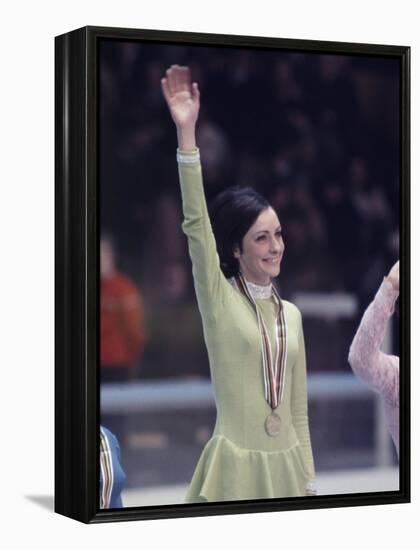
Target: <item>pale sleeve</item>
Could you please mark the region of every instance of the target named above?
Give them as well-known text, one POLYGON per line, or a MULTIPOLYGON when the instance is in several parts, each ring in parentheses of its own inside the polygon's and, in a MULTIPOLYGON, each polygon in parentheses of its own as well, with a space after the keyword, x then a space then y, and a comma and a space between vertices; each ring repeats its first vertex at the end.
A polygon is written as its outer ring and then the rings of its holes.
POLYGON ((192 263, 192 269, 195 289, 200 312, 203 319, 213 320, 224 302, 223 297, 228 284, 221 270, 214 237, 208 213, 203 185, 202 174, 198 148, 192 152, 178 150, 177 154, 184 220, 181 227, 187 237, 189 252, 192 263))
POLYGON ((387 321, 393 313, 398 293, 385 278, 374 299, 365 311, 349 351, 349 362, 355 374, 375 391, 379 393, 389 402, 395 404, 399 403, 399 357, 383 353, 380 348, 384 338, 387 321))
POLYGON ((305 346, 301 315, 297 309, 298 321, 298 354, 296 362, 293 367, 292 384, 292 398, 291 403, 292 421, 303 453, 305 470, 309 478, 307 489, 307 494, 316 494, 316 490, 314 485, 315 475, 315 470, 311 444, 308 415, 307 375, 305 346))

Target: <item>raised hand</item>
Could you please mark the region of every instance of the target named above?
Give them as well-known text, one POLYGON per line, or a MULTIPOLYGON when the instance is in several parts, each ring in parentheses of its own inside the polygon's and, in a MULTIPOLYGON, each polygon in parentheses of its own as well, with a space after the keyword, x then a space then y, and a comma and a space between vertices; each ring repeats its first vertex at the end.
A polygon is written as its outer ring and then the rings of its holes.
POLYGON ((181 148, 189 148, 195 145, 195 138, 193 139, 194 143, 192 145, 192 138, 194 134, 200 106, 200 96, 197 83, 191 83, 190 69, 187 67, 182 67, 178 65, 172 65, 166 72, 166 78, 161 79, 162 90, 169 109, 178 131, 179 144, 181 148))
POLYGON ((388 281, 391 283, 395 290, 399 290, 399 259, 393 266, 390 271, 387 277, 388 281))

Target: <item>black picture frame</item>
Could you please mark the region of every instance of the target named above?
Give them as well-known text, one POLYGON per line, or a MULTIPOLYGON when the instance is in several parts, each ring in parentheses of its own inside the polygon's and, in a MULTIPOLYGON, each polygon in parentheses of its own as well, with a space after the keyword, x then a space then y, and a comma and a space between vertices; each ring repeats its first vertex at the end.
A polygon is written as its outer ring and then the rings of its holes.
POLYGON ((410 218, 410 47, 380 45, 162 31, 87 26, 55 38, 55 281, 55 512, 88 523, 210 515, 401 503, 410 502, 410 218), (401 194, 400 207, 401 309, 400 336, 402 369, 400 375, 400 491, 237 502, 194 504, 103 510, 98 509, 99 479, 99 406, 98 353, 99 293, 98 289, 99 255, 98 131, 98 42, 103 39, 132 40, 160 43, 276 49, 294 51, 391 57, 400 60, 400 154, 401 194))

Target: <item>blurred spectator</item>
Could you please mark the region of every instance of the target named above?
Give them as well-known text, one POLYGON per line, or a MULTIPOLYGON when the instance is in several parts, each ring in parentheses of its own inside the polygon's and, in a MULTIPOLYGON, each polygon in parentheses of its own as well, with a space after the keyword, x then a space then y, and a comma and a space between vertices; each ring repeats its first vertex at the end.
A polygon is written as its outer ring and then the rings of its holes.
POLYGON ((341 290, 355 291, 360 282, 359 271, 364 259, 362 255, 363 249, 363 242, 360 217, 349 199, 349 189, 336 179, 331 179, 324 184, 320 195, 320 200, 326 222, 329 256, 335 265, 341 290))
POLYGON ((150 338, 144 358, 145 366, 142 376, 146 378, 161 377, 165 378, 180 377, 209 377, 209 369, 206 349, 203 340, 202 327, 198 310, 194 301, 191 296, 189 286, 191 275, 185 264, 180 261, 175 260, 161 265, 159 282, 160 294, 147 315, 150 338))
POLYGON ((358 213, 363 223, 363 240, 368 249, 369 254, 376 250, 382 251, 385 243, 386 237, 391 225, 391 213, 383 187, 379 185, 369 173, 366 161, 360 157, 353 157, 350 162, 349 173, 349 184, 352 204, 358 213), (378 241, 380 241, 380 247, 378 247, 378 241))
POLYGON ((101 277, 100 300, 100 350, 101 382, 121 382, 131 380, 136 377, 138 363, 143 352, 145 341, 145 329, 144 325, 142 300, 140 292, 134 283, 125 275, 117 271, 116 267, 114 246, 110 237, 102 237, 100 245, 100 265, 101 277))
POLYGON ((274 79, 276 97, 280 103, 291 105, 297 104, 302 101, 303 96, 303 92, 297 80, 293 69, 293 65, 290 59, 284 57, 277 60, 274 65, 274 79))
POLYGON ((336 274, 328 254, 326 229, 323 217, 310 193, 303 185, 285 177, 279 179, 279 185, 273 190, 270 201, 276 210, 283 228, 287 259, 280 276, 278 283, 283 295, 289 297, 298 289, 304 291, 327 291, 335 288, 336 274))
POLYGON ((206 180, 208 185, 217 186, 223 185, 226 180, 226 170, 230 160, 229 147, 227 138, 220 127, 209 121, 202 120, 198 132, 198 136, 203 152, 201 155, 203 166, 206 172, 206 180))

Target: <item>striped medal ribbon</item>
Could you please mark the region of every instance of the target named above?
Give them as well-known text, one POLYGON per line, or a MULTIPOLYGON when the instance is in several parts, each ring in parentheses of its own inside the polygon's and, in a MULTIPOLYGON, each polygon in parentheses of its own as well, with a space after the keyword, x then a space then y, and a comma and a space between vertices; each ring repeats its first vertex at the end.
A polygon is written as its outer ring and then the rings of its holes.
POLYGON ((286 366, 286 353, 287 349, 286 330, 286 326, 283 307, 280 297, 274 285, 272 286, 274 298, 277 305, 277 313, 275 321, 275 336, 276 346, 274 358, 272 352, 269 336, 263 317, 259 308, 248 288, 242 273, 240 273, 234 277, 238 290, 246 297, 253 307, 256 314, 261 340, 262 361, 264 385, 264 394, 267 402, 272 410, 265 420, 265 428, 269 436, 276 436, 280 432, 281 424, 280 418, 274 411, 281 401, 283 395, 286 366))
POLYGON ((110 448, 107 436, 104 431, 100 428, 100 471, 102 480, 100 494, 100 508, 102 509, 109 508, 111 500, 114 483, 114 472, 111 448, 110 448))

